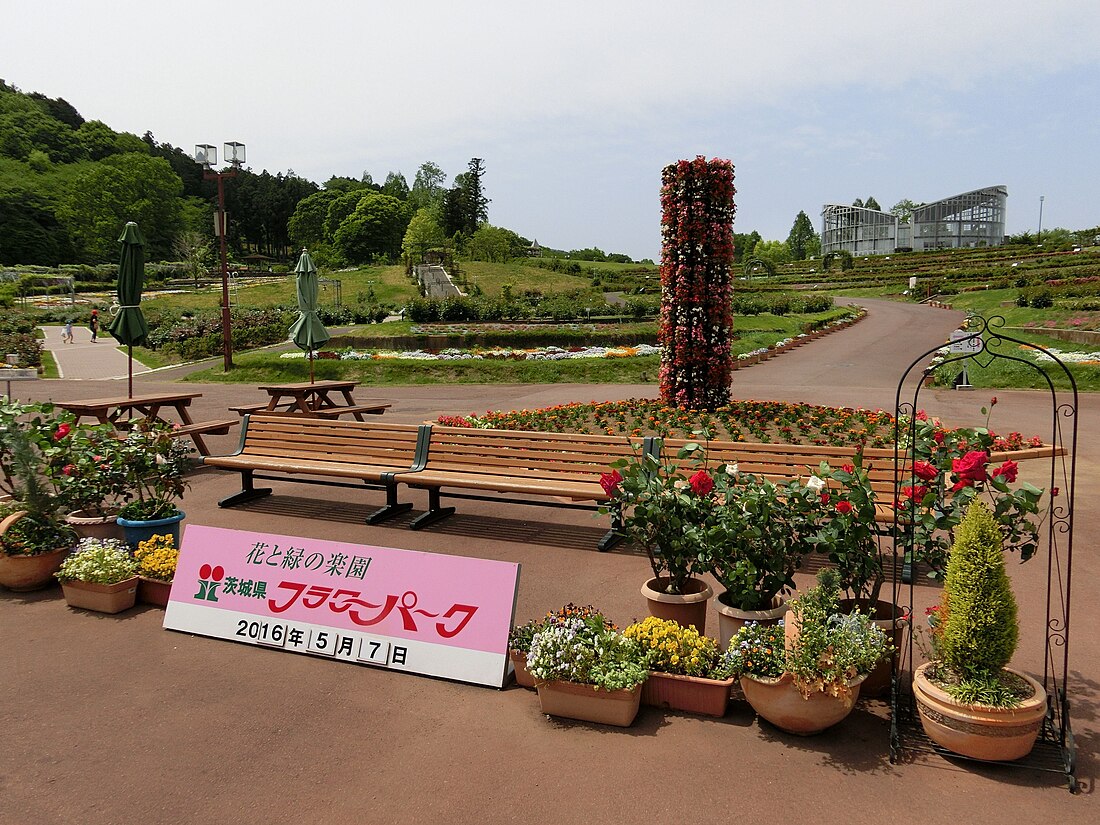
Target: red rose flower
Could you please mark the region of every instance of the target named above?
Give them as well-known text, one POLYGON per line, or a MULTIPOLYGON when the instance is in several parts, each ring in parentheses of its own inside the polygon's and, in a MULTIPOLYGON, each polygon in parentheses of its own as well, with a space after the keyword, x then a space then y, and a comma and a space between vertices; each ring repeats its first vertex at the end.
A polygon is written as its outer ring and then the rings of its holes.
POLYGON ((820 500, 822 504, 827 504, 830 502, 831 498, 829 494, 823 491, 820 495, 820 500))
POLYGON ((702 468, 689 478, 689 483, 692 489, 696 494, 701 496, 706 495, 712 491, 715 485, 713 480, 702 468))
POLYGON ((67 437, 70 432, 70 425, 66 423, 61 423, 58 427, 53 437, 55 441, 59 441, 67 437))
POLYGON ((942 444, 944 440, 944 433, 937 430, 933 435, 934 441, 938 444, 942 444))
POLYGON ((609 473, 602 473, 600 477, 600 483, 605 492, 609 496, 614 496, 618 489, 619 485, 623 478, 618 471, 614 470, 609 473))
POLYGON ((66 464, 62 469, 63 475, 67 476, 71 476, 75 468, 73 464, 66 464))
POLYGON ((969 451, 960 459, 953 459, 952 464, 952 470, 958 481, 952 491, 956 491, 970 485, 987 479, 986 466, 989 460, 988 452, 983 451, 969 451))
POLYGON ((854 509, 853 505, 849 501, 841 500, 836 504, 836 511, 841 514, 846 514, 851 513, 854 509))
POLYGON ((913 466, 913 472, 915 476, 922 480, 929 481, 936 479, 939 474, 938 469, 929 462, 921 460, 916 460, 913 466))
POLYGON ((1002 465, 993 470, 991 474, 992 477, 1002 476, 1006 482, 1011 483, 1017 481, 1018 469, 1018 464, 1010 460, 1006 460, 1002 465))
POLYGON ((916 485, 914 486, 903 486, 901 491, 902 495, 917 502, 921 502, 928 492, 928 487, 924 485, 916 485))
POLYGON ((850 474, 854 472, 854 465, 848 463, 843 464, 841 469, 845 472, 850 474))

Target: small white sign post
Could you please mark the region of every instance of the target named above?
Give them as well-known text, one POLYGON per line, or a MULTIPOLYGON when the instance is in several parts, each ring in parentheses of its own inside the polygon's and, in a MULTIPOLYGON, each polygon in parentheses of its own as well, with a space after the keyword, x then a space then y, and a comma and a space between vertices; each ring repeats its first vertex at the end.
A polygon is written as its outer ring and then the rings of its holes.
MULTIPOLYGON (((956 328, 951 334, 950 353, 955 354, 968 354, 972 355, 982 351, 985 343, 979 334, 956 328)), ((961 376, 961 382, 955 385, 955 390, 972 390, 973 388, 969 381, 966 363, 964 361, 961 376)))

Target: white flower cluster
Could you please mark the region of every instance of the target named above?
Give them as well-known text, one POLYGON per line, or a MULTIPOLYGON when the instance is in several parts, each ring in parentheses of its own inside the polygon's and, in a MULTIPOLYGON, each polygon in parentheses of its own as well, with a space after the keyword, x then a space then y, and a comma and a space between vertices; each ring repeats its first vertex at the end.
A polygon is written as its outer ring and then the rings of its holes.
MULTIPOLYGON (((660 354, 660 347, 647 344, 640 344, 632 347, 618 346, 611 347, 593 346, 571 351, 554 345, 535 349, 516 349, 502 348, 471 350, 447 349, 435 353, 422 350, 392 351, 346 351, 340 353, 340 360, 366 360, 389 359, 447 361, 462 360, 540 360, 544 361, 595 358, 645 356, 660 354)), ((281 354, 280 358, 301 358, 306 356, 300 351, 281 354)))

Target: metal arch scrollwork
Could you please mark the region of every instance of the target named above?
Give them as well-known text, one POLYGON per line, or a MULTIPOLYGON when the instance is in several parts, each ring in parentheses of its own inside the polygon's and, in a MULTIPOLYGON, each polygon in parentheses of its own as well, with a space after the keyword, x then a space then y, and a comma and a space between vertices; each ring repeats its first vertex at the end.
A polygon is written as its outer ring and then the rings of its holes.
MULTIPOLYGON (((1053 353, 1042 346, 1011 336, 1003 316, 971 316, 964 331, 952 335, 951 343, 928 350, 914 359, 898 381, 895 397, 895 434, 899 459, 905 444, 913 444, 924 379, 945 366, 974 364, 986 370, 997 361, 1023 366, 1037 375, 1037 384, 1049 393, 1050 406, 1049 446, 1038 456, 1049 459, 1048 500, 1044 533, 1047 557, 1045 616, 1041 626, 1044 647, 1043 684, 1048 693, 1048 714, 1034 753, 1015 765, 1062 773, 1071 791, 1078 790, 1075 741, 1070 720, 1069 682, 1074 504, 1079 405, 1076 380, 1066 365, 1053 353)), ((891 704, 891 763, 903 761, 906 750, 921 750, 917 711, 906 670, 914 666, 912 634, 897 660, 891 704)), ((913 534, 895 511, 895 562, 894 585, 895 603, 903 608, 906 594, 912 609, 915 575, 906 578, 901 561, 916 558, 913 534), (907 582, 908 590, 902 591, 901 582, 907 582)), ((895 484, 908 484, 899 460, 895 484)))

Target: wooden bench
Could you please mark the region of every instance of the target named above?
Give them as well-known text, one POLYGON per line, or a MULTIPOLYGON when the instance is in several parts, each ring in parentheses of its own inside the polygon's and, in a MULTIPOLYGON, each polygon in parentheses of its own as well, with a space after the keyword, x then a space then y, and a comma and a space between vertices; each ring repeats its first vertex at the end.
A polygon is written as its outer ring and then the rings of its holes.
MULTIPOLYGON (((618 436, 549 433, 526 431, 479 429, 431 425, 426 454, 416 468, 395 474, 394 481, 429 492, 429 509, 410 524, 413 529, 419 529, 454 513, 455 507, 441 507, 441 488, 475 491, 465 493, 447 492, 450 497, 592 510, 610 500, 600 483, 600 475, 611 470, 610 463, 618 459, 635 455, 645 447, 644 439, 618 436), (571 501, 528 501, 513 495, 564 498, 571 501), (481 493, 498 493, 490 498, 481 493)), ((612 514, 612 528, 599 542, 599 549, 606 550, 622 538, 615 530, 619 523, 617 513, 612 514)))
POLYGON ((258 403, 232 406, 228 408, 231 412, 236 412, 242 417, 247 414, 263 411, 267 406, 267 402, 260 402, 258 403))
MULTIPOLYGON (((853 465, 860 448, 853 446, 828 446, 741 442, 665 439, 659 457, 663 463, 669 463, 690 474, 697 466, 696 459, 676 457, 686 444, 694 442, 702 446, 706 469, 711 471, 728 464, 737 464, 740 472, 753 474, 778 484, 794 480, 804 481, 818 470, 822 461, 828 462, 832 468, 838 469, 847 463, 853 465)), ((869 448, 862 448, 862 464, 878 503, 876 507, 876 522, 883 526, 894 523, 895 453, 893 448, 869 448)), ((899 453, 903 462, 908 460, 906 453, 899 453)))
POLYGON ((300 415, 272 415, 250 414, 245 417, 239 450, 229 456, 206 456, 204 464, 241 473, 242 491, 219 501, 220 507, 229 507, 271 494, 271 488, 255 488, 255 479, 285 480, 284 475, 294 476, 296 482, 360 487, 341 483, 335 479, 355 479, 367 486, 387 491, 387 505, 367 518, 368 523, 377 523, 410 509, 412 504, 398 503, 393 475, 414 468, 427 445, 427 436, 430 426, 350 421, 336 421, 300 415), (321 476, 321 480, 296 476, 321 476))
POLYGON ((340 406, 320 408, 314 411, 314 415, 321 418, 338 418, 345 415, 351 415, 357 420, 363 420, 362 414, 379 415, 384 414, 385 410, 391 407, 391 403, 378 402, 376 403, 366 403, 349 406, 340 406))

